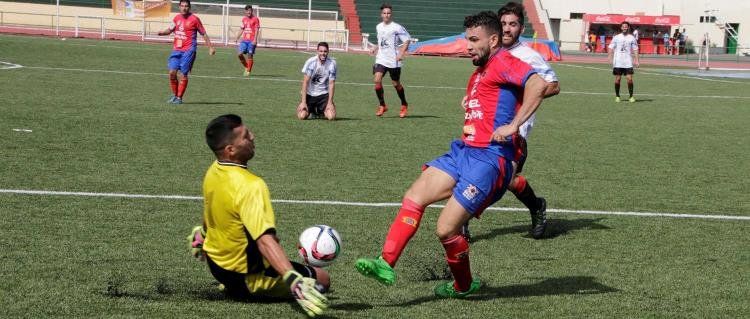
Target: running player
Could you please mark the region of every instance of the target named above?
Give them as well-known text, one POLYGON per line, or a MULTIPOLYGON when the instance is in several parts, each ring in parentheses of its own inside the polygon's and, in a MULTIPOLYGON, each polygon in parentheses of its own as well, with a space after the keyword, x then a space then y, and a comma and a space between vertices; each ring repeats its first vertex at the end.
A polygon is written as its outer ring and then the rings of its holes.
POLYGON ((519 128, 533 113, 542 101, 547 83, 527 64, 519 60, 506 51, 501 51, 500 27, 497 15, 489 10, 465 18, 466 38, 468 42, 468 51, 476 68, 467 84, 464 122, 462 139, 452 142, 449 152, 427 163, 422 173, 406 192, 400 209, 388 232, 380 257, 376 259, 357 259, 355 267, 361 273, 387 285, 392 285, 397 277, 393 268, 408 242, 417 231, 426 206, 443 199, 449 199, 438 217, 436 233, 446 251, 446 260, 455 281, 438 285, 435 289, 436 296, 447 298, 463 298, 477 290, 481 284, 472 278, 469 261, 469 243, 461 234, 461 226, 472 217, 477 217, 489 206, 501 198, 512 178, 516 146, 514 140, 519 128))
POLYGON ((297 108, 297 115, 298 119, 303 120, 310 118, 317 118, 324 115, 329 120, 334 120, 336 116, 336 109, 333 101, 336 75, 337 71, 336 61, 332 58, 328 58, 329 48, 328 43, 324 42, 320 42, 317 46, 317 55, 308 59, 301 70, 304 75, 302 82, 301 101, 297 108))
POLYGON ((639 61, 638 46, 634 37, 631 33, 631 24, 626 21, 621 23, 621 33, 615 36, 612 40, 609 46, 609 50, 608 59, 612 61, 613 65, 613 74, 615 78, 614 84, 616 97, 614 102, 620 102, 620 84, 622 75, 626 76, 629 94, 629 102, 634 103, 636 100, 633 95, 633 82, 634 66, 639 68, 639 61))
MULTIPOLYGON (((510 2, 498 10, 502 33, 501 37, 502 45, 501 50, 508 50, 514 56, 530 65, 547 83, 545 98, 558 94, 560 90, 558 80, 554 71, 539 53, 519 40, 520 36, 524 31, 524 8, 522 4, 514 2, 510 2)), ((524 176, 520 175, 523 169, 527 155, 527 146, 526 141, 534 125, 536 114, 534 113, 519 129, 517 157, 514 162, 516 166, 515 175, 508 188, 530 211, 532 225, 529 233, 535 240, 543 237, 547 225, 546 212, 546 199, 537 196, 524 176)), ((467 223, 462 230, 465 238, 470 239, 470 234, 467 223)))
POLYGON ((184 103, 182 99, 188 84, 188 75, 191 70, 197 54, 197 34, 200 33, 203 37, 206 44, 209 48, 209 54, 214 55, 215 51, 200 19, 195 15, 190 12, 191 6, 190 0, 180 0, 179 4, 180 14, 174 17, 172 26, 158 33, 158 35, 163 36, 174 33, 173 50, 168 58, 169 78, 173 95, 167 103, 180 104, 184 103), (182 74, 178 82, 178 71, 182 74))
POLYGON ((394 87, 401 102, 401 109, 398 117, 403 118, 407 116, 407 112, 408 104, 405 97, 404 88, 400 81, 402 62, 403 58, 407 51, 411 40, 409 34, 404 27, 392 20, 392 5, 385 3, 380 6, 382 22, 376 26, 378 44, 372 48, 371 54, 376 54, 376 58, 373 70, 376 95, 379 101, 379 105, 376 111, 376 116, 382 116, 388 109, 385 102, 382 81, 385 73, 389 73, 394 87))
POLYGON ((245 6, 245 15, 242 19, 240 28, 240 32, 239 32, 235 42, 238 42, 238 57, 245 70, 244 72, 244 76, 249 76, 252 70, 253 64, 253 58, 257 44, 257 36, 260 25, 259 19, 254 15, 252 5, 249 4, 245 6), (238 41, 242 38, 241 42, 238 41))
POLYGON ((205 132, 206 141, 216 158, 205 174, 203 185, 204 209, 202 226, 196 226, 188 238, 193 256, 205 260, 213 277, 225 287, 224 292, 232 299, 244 300, 253 297, 294 298, 306 313, 311 316, 320 315, 327 307, 327 298, 321 294, 330 287, 330 277, 325 270, 292 262, 288 258, 277 238, 276 222, 267 185, 261 178, 248 171, 247 164, 255 155, 255 136, 243 123, 239 115, 227 114, 213 119, 208 125, 205 132))

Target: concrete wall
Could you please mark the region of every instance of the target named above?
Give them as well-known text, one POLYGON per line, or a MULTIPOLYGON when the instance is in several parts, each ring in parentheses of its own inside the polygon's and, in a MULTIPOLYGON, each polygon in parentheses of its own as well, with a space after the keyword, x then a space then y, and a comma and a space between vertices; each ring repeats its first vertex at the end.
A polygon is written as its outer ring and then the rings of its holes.
MULTIPOLYGON (((56 27, 56 19, 51 15, 56 15, 57 9, 56 5, 51 5, 9 2, 0 1, 0 22, 4 25, 23 25, 52 28, 56 27)), ((60 6, 60 16, 80 16, 103 17, 106 21, 107 32, 121 32, 139 34, 143 28, 143 19, 131 19, 121 16, 115 16, 112 9, 68 6, 60 6)), ((307 19, 265 18, 261 16, 261 23, 260 40, 306 41, 307 19)), ((214 43, 220 40, 222 32, 222 23, 220 15, 203 14, 197 13, 214 43)), ((311 32, 311 41, 323 41, 323 30, 332 30, 338 28, 335 20, 312 20, 312 29, 317 31, 311 32)), ((168 27, 176 13, 172 13, 169 17, 159 18, 148 18, 147 33, 155 37, 157 32, 168 27)), ((87 18, 78 18, 80 28, 95 30, 101 29, 101 19, 87 18)), ((232 17, 230 23, 232 27, 230 35, 230 43, 234 43, 241 17, 232 17)), ((61 28, 72 29, 76 23, 76 19, 72 17, 60 17, 61 28)))
MULTIPOLYGON (((611 14, 640 15, 677 15, 681 17, 680 31, 684 28, 689 39, 696 43, 702 42, 703 34, 708 32, 713 42, 720 46, 725 46, 725 32, 712 23, 700 23, 700 19, 706 9, 718 9, 716 16, 728 23, 739 23, 739 45, 750 47, 750 1, 724 0, 706 0, 702 1, 694 0, 602 0, 576 1, 564 0, 540 0, 543 8, 548 14, 551 19, 560 19, 560 38, 555 40, 563 42, 561 48, 565 50, 577 50, 580 46, 571 42, 581 42, 584 21, 570 18, 570 13, 611 14)), ((670 32, 675 32, 673 27, 670 32)))

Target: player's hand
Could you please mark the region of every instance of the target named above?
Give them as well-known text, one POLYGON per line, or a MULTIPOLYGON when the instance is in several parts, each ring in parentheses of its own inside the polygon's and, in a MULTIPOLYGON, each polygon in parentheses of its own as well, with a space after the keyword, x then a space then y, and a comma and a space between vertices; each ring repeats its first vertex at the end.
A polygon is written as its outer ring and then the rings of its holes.
POLYGON ((396 58, 398 60, 396 61, 401 61, 403 60, 403 56, 402 54, 398 54, 396 58))
POLYGON ((500 143, 510 142, 512 136, 518 132, 518 128, 510 125, 504 125, 499 127, 493 132, 492 137, 493 140, 500 143))
POLYGON ((201 261, 205 260, 204 252, 202 248, 206 236, 206 232, 204 231, 202 226, 195 226, 192 230, 190 234, 187 238, 188 243, 191 255, 201 261))
POLYGON ((215 55, 216 51, 217 50, 213 47, 210 47, 209 49, 209 53, 211 56, 215 55))
POLYGON ((313 317, 322 314, 324 310, 328 308, 328 300, 316 287, 316 282, 314 279, 305 277, 293 270, 288 270, 283 277, 284 281, 289 285, 292 296, 297 302, 308 316, 313 317))
POLYGON ((466 95, 464 95, 461 101, 461 106, 465 109, 469 108, 468 107, 468 96, 466 95))
POLYGON ((297 107, 296 111, 298 112, 305 111, 307 110, 307 106, 306 102, 300 102, 300 103, 297 107))

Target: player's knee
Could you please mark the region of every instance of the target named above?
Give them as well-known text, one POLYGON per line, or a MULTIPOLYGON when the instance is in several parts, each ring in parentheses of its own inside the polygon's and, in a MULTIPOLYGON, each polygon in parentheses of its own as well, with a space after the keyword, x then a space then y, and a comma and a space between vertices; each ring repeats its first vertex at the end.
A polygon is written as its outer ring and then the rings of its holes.
POLYGON ((438 223, 436 229, 435 233, 438 238, 442 241, 446 240, 460 233, 460 229, 461 225, 455 225, 448 223, 438 223))
POLYGON ((398 90, 404 89, 403 88, 401 84, 400 81, 392 81, 393 86, 398 90))
POLYGON ((334 108, 327 108, 324 112, 326 119, 331 120, 335 120, 336 116, 336 112, 334 108))
POLYGON ((300 120, 306 120, 309 115, 310 114, 306 111, 308 110, 301 110, 297 112, 297 118, 300 120))

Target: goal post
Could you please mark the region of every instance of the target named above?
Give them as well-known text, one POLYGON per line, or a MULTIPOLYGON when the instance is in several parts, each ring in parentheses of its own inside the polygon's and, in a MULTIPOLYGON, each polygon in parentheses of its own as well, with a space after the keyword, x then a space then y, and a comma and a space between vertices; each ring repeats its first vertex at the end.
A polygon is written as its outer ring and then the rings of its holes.
POLYGON ((698 70, 703 70, 707 71, 710 69, 709 64, 710 48, 711 46, 709 34, 705 32, 704 39, 699 47, 698 54, 698 70))

